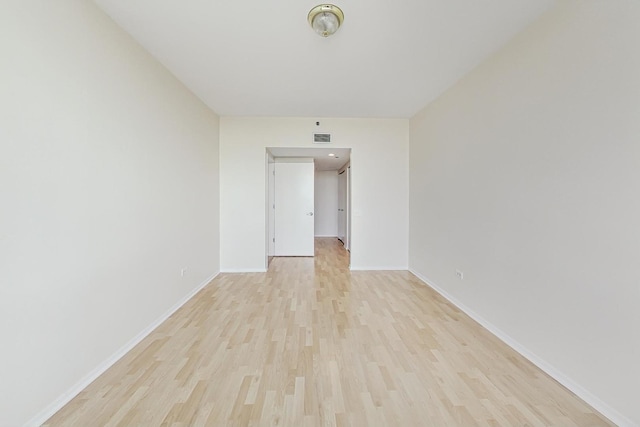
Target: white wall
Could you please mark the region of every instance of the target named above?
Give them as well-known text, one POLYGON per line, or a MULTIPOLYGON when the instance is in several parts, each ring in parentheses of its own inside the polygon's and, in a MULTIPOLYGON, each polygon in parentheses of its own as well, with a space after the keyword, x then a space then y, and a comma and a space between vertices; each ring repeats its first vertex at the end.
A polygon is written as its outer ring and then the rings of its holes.
POLYGON ((78 0, 4 0, 0 17, 0 334, 2 341, 0 356, 0 426, 16 426, 40 422, 73 390, 105 366, 106 361, 219 270, 218 118, 90 2, 78 0), (182 267, 188 268, 184 278, 179 274, 182 267))
POLYGON ((563 2, 411 120, 410 153, 410 268, 449 296, 621 425, 640 424, 639 392, 640 376, 640 227, 640 2, 629 0, 608 1, 567 1, 563 2), (455 269, 463 270, 464 280, 456 279, 455 269))
POLYGON ((346 119, 221 117, 220 122, 221 237, 221 267, 223 271, 257 271, 265 269, 265 147, 312 147, 311 137, 317 120, 322 121, 322 129, 332 133, 334 140, 333 147, 351 148, 352 180, 352 214, 353 218, 351 264, 354 269, 380 268, 407 269, 408 242, 408 119, 346 119))
POLYGON ((337 236, 338 200, 338 178, 337 171, 315 171, 315 186, 314 190, 315 202, 314 212, 315 228, 315 236, 322 237, 333 237, 337 236))

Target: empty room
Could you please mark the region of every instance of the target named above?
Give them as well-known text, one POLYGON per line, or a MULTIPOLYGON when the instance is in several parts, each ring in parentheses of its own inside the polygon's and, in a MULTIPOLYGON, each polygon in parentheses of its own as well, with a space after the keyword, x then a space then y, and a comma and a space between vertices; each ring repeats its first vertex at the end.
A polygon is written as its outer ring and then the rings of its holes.
POLYGON ((640 426, 640 138, 640 3, 636 0, 411 0, 402 4, 354 1, 329 4, 301 1, 2 0, 0 20, 0 426, 408 426, 640 426))

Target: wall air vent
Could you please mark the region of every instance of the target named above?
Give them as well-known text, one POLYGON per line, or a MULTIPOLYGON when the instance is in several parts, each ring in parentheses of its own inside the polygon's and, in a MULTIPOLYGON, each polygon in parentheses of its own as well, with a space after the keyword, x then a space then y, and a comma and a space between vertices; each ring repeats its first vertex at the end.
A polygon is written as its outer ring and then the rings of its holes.
POLYGON ((313 136, 313 143, 320 144, 324 144, 331 143, 331 134, 327 133, 314 133, 313 136))

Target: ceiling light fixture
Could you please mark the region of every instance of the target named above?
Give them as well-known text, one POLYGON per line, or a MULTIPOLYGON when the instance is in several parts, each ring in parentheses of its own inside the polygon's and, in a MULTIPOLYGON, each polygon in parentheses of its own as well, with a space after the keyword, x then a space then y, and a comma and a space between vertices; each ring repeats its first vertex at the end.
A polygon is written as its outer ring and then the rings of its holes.
POLYGON ((335 154, 333 153, 329 153, 328 156, 331 157, 335 157, 335 154))
POLYGON ((323 37, 328 37, 336 32, 344 20, 344 14, 340 8, 331 4, 323 4, 315 7, 308 13, 308 20, 311 26, 317 33, 323 37))

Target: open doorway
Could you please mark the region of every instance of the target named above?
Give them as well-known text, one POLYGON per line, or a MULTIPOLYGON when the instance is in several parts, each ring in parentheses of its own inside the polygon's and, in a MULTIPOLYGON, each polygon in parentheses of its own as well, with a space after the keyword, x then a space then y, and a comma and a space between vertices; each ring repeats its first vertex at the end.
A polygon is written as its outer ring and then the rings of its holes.
MULTIPOLYGON (((290 219, 283 220, 288 213, 278 209, 288 208, 289 200, 282 198, 285 193, 291 190, 283 177, 286 169, 291 169, 291 164, 313 162, 314 176, 313 188, 307 190, 313 197, 313 208, 301 207, 295 215, 313 217, 313 237, 318 238, 337 238, 347 251, 351 250, 351 217, 350 213, 351 187, 351 148, 312 148, 266 147, 265 168, 266 179, 265 216, 266 230, 265 265, 267 269, 274 256, 309 256, 302 254, 285 254, 278 248, 278 242, 282 243, 288 231, 282 229, 292 224, 290 219), (283 174, 278 175, 279 164, 283 174), (278 192, 279 185, 285 186, 278 192), (279 195, 281 199, 277 203, 279 195)), ((296 179, 296 182, 305 181, 296 179)))

